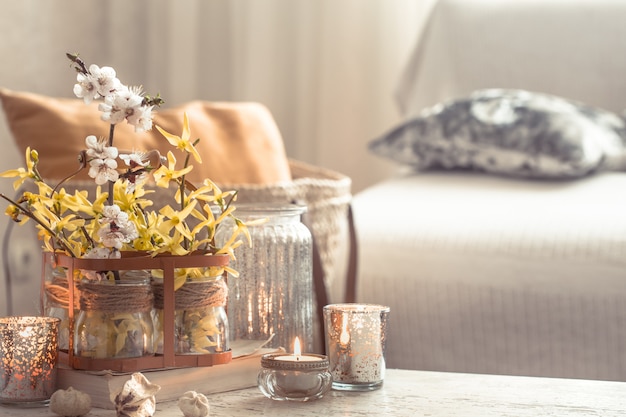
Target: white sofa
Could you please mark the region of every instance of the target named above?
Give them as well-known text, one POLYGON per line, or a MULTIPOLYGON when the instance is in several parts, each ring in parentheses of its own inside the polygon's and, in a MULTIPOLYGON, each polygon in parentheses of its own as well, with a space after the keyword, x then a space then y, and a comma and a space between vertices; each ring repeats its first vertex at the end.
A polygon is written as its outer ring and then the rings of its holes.
MULTIPOLYGON (((391 305, 387 359, 388 367, 448 371, 600 379, 626 381, 626 172, 602 172, 571 180, 527 180, 474 172, 436 171, 413 173, 400 169, 397 176, 358 193, 352 200, 358 245, 356 301, 391 305)), ((402 112, 408 119, 424 108, 484 88, 515 88, 553 94, 621 113, 626 99, 626 2, 605 0, 438 0, 398 84, 397 97, 402 112)))

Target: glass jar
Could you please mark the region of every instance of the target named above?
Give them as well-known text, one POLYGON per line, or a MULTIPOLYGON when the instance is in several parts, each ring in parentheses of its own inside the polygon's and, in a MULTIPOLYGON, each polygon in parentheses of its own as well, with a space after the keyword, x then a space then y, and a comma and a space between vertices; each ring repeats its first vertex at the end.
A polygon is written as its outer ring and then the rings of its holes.
MULTIPOLYGON (((229 330, 226 306, 228 288, 222 276, 204 277, 187 280, 175 293, 174 334, 174 353, 179 354, 208 354, 225 352, 229 350, 229 330)), ((163 335, 163 286, 162 279, 155 279, 152 284, 155 297, 154 321, 155 329, 155 349, 157 353, 163 353, 163 343, 165 343, 163 335)))
MULTIPOLYGON (((56 267, 47 273, 44 285, 44 316, 60 319, 58 339, 58 349, 66 351, 69 349, 69 314, 68 310, 69 302, 69 295, 68 284, 66 274, 66 269, 61 267, 56 267)), ((74 296, 78 299, 77 295, 74 296)))
MULTIPOLYGON (((236 260, 231 261, 230 266, 239 273, 239 277, 228 276, 229 294, 228 313, 229 319, 231 340, 245 339, 250 340, 267 340, 273 335, 268 347, 290 347, 296 336, 301 339, 304 352, 313 352, 313 334, 314 324, 313 311, 312 238, 310 231, 301 221, 301 215, 306 211, 306 207, 297 205, 280 205, 264 203, 258 205, 246 204, 238 204, 234 215, 245 222, 261 219, 267 219, 263 223, 247 226, 252 242, 251 247, 246 243, 237 248, 236 260)), ((229 238, 231 229, 234 225, 232 219, 226 219, 217 231, 216 240, 220 246, 229 238)))
POLYGON ((150 282, 150 275, 145 271, 120 271, 119 279, 112 280, 92 281, 84 280, 78 285, 80 293, 80 310, 75 324, 74 343, 74 352, 76 356, 102 359, 107 358, 128 358, 154 355, 154 349, 153 324, 151 314, 153 303, 153 298, 150 282))

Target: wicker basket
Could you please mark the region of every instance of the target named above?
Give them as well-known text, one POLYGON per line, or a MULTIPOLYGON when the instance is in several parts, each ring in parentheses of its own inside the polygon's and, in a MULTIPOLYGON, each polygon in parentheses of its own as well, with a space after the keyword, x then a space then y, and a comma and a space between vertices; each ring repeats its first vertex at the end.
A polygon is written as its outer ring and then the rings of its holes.
POLYGON ((233 189, 238 190, 237 203, 295 203, 307 205, 307 212, 302 220, 312 232, 316 247, 320 254, 326 289, 337 273, 335 269, 339 255, 337 250, 342 244, 341 239, 345 238, 347 227, 347 213, 351 198, 351 178, 334 171, 295 160, 289 160, 293 181, 266 185, 246 184, 219 184, 224 189, 233 189))

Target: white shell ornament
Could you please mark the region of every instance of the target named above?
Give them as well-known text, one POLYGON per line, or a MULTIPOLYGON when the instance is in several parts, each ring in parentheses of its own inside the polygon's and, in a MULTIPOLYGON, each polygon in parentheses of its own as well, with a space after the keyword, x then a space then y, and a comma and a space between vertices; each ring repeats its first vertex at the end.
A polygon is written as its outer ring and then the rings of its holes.
POLYGON ((178 401, 178 405, 180 409, 183 413, 185 417, 206 417, 209 415, 210 407, 209 402, 206 396, 200 393, 193 391, 188 391, 181 396, 178 401))
POLYGON ((131 377, 117 393, 112 393, 110 399, 115 405, 116 412, 118 417, 152 417, 156 409, 156 402, 155 395, 161 388, 159 385, 150 383, 146 377, 141 373, 133 373, 131 377))
POLYGON ((87 394, 78 390, 73 389, 73 387, 69 387, 66 391, 61 389, 54 392, 50 398, 49 407, 50 411, 58 415, 65 417, 77 417, 87 415, 92 408, 91 403, 91 397, 87 394))

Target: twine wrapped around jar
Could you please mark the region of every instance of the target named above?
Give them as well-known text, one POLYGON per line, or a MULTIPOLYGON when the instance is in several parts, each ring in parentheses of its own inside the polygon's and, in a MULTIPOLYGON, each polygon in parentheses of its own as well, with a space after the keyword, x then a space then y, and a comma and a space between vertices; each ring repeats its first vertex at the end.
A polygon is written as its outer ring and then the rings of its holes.
MULTIPOLYGON (((44 286, 45 292, 46 304, 56 306, 67 309, 69 305, 69 295, 68 282, 64 271, 58 271, 54 270, 50 281, 46 281, 44 286)), ((75 296, 75 308, 78 308, 78 296, 75 296)), ((74 293, 78 295, 78 290, 74 285, 74 293)))
MULTIPOLYGON (((175 309, 180 310, 199 309, 207 307, 222 307, 226 305, 228 292, 228 287, 222 278, 217 280, 199 281, 190 281, 177 290, 175 294, 175 309)), ((164 290, 162 281, 152 282, 154 297, 154 307, 157 309, 163 309, 164 305, 164 290)))
POLYGON ((62 283, 60 279, 56 278, 51 282, 46 282, 45 286, 46 296, 47 300, 59 306, 67 308, 69 304, 69 293, 67 283, 67 281, 63 282, 62 283))
POLYGON ((146 285, 108 285, 100 283, 82 283, 79 285, 80 295, 80 310, 85 311, 98 311, 111 313, 118 312, 147 312, 152 310, 154 298, 150 286, 146 285))

